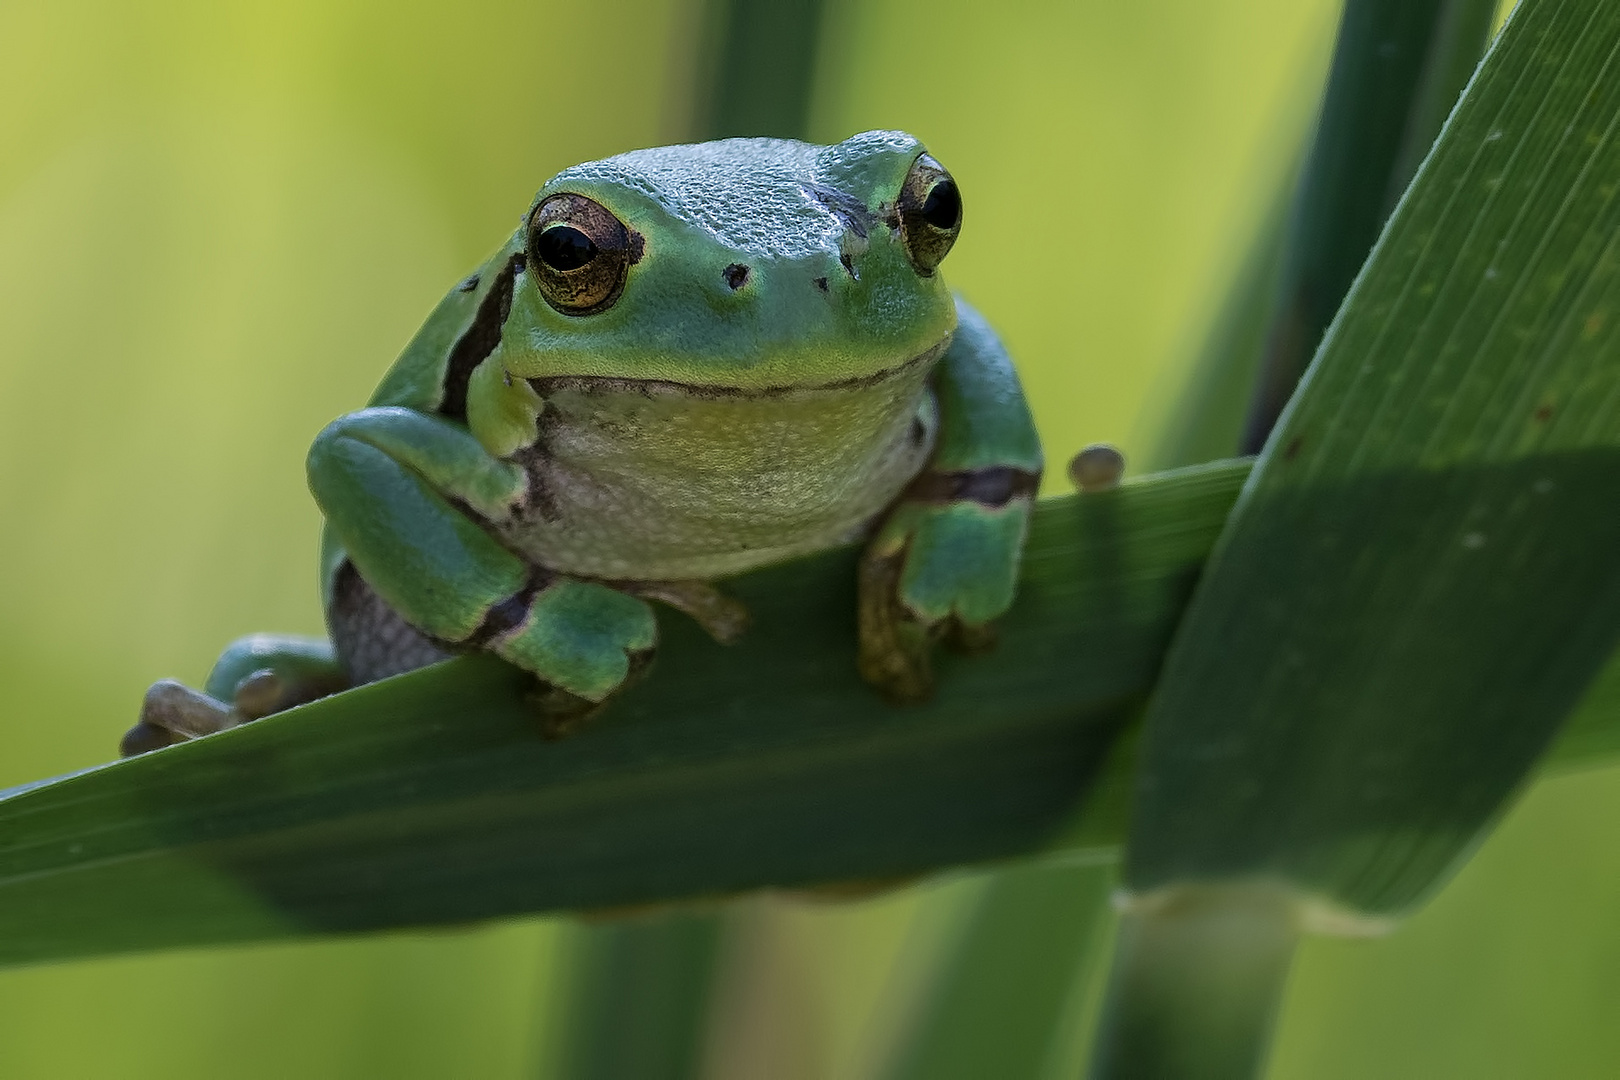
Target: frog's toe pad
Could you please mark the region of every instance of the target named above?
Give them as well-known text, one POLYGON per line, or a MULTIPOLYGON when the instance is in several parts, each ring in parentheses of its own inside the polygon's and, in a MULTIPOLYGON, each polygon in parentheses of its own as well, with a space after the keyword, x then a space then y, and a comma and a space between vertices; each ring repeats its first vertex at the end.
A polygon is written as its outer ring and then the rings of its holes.
POLYGON ((1068 476, 1076 488, 1083 492, 1097 492, 1110 490, 1118 486, 1125 470, 1126 462, 1122 453, 1112 445, 1104 443, 1095 443, 1085 447, 1072 458, 1068 467, 1068 476))
POLYGON ((140 720, 122 736, 119 746, 120 756, 124 758, 133 757, 174 744, 184 738, 170 731, 140 720))

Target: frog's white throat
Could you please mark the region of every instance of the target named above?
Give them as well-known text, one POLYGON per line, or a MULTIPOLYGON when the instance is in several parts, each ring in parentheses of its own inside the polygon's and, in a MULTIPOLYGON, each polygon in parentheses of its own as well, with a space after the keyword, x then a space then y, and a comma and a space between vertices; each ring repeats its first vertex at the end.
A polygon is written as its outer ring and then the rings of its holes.
POLYGON ((741 390, 629 379, 559 378, 532 380, 545 401, 535 444, 513 456, 531 475, 530 505, 500 532, 507 543, 539 565, 561 572, 614 580, 708 579, 745 571, 860 537, 924 466, 932 451, 938 422, 929 378, 946 342, 874 375, 817 384, 741 390))

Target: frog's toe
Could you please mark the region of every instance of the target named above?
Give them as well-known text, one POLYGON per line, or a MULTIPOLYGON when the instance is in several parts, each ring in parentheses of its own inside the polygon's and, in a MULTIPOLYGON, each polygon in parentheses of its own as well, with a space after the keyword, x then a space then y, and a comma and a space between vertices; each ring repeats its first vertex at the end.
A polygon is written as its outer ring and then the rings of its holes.
POLYGON ((236 709, 245 719, 259 719, 287 707, 283 703, 288 697, 287 680, 271 669, 260 669, 243 678, 236 688, 234 703, 236 709))
POLYGON ((211 696, 192 689, 174 680, 165 679, 151 685, 143 700, 139 722, 121 739, 120 752, 127 757, 178 742, 238 726, 245 719, 239 713, 211 696))
POLYGON ((215 701, 230 703, 243 721, 255 720, 348 688, 349 680, 329 641, 322 639, 276 634, 255 634, 234 641, 219 658, 205 683, 204 694, 215 701))
POLYGON ((549 739, 561 738, 584 724, 600 708, 598 704, 555 686, 538 681, 534 688, 525 697, 525 702, 534 714, 543 735, 549 739))
POLYGON ((895 704, 911 704, 926 700, 932 693, 930 629, 902 604, 897 590, 904 564, 903 557, 869 555, 861 562, 858 595, 858 669, 862 678, 895 704))
POLYGON ((170 731, 148 723, 143 720, 138 722, 122 736, 119 746, 120 756, 124 758, 132 757, 169 746, 184 739, 170 731))
POLYGON ((1085 447, 1072 458, 1068 467, 1068 476, 1078 490, 1089 493, 1111 490, 1119 485, 1125 470, 1126 462, 1122 453, 1112 445, 1104 443, 1095 443, 1085 447))

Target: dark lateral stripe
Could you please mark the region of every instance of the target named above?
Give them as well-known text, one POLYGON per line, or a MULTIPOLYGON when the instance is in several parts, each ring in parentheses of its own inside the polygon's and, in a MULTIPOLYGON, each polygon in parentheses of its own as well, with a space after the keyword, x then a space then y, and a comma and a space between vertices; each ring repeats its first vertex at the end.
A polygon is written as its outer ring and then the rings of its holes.
POLYGON ((511 308, 515 275, 521 256, 513 256, 498 272, 489 290, 482 299, 469 327, 456 341, 449 354, 438 413, 450 418, 465 422, 468 386, 472 372, 500 343, 502 329, 511 308))
POLYGON ((536 596, 546 583, 541 575, 536 575, 523 589, 492 607, 471 636, 456 644, 460 647, 483 647, 496 638, 517 628, 525 621, 536 596))
POLYGON ((1040 474, 1008 466, 994 466, 980 469, 946 472, 926 471, 916 478, 906 492, 906 499, 935 503, 970 501, 987 507, 1000 508, 1017 496, 1033 497, 1039 488, 1040 474))

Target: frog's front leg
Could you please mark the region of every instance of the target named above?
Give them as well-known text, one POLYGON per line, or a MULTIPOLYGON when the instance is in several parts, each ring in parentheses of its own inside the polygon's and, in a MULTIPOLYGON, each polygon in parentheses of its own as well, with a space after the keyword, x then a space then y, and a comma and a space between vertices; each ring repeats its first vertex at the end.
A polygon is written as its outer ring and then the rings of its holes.
MULTIPOLYGON (((633 663, 650 655, 656 643, 655 617, 646 602, 601 584, 546 573, 507 549, 490 533, 526 504, 529 478, 521 467, 493 456, 463 425, 403 407, 362 409, 338 419, 317 437, 307 461, 311 490, 333 533, 361 578, 403 619, 426 636, 453 649, 483 648, 504 658, 584 707, 601 702, 627 679, 633 663)), ((539 699, 553 713, 558 694, 539 699)))
POLYGON ((891 510, 862 557, 859 584, 859 668, 864 677, 892 700, 908 703, 926 698, 931 690, 930 653, 933 641, 944 635, 967 647, 989 645, 991 625, 1012 603, 1028 521, 1043 465, 1038 439, 1013 366, 995 333, 972 308, 957 300, 959 326, 934 378, 940 422, 939 440, 930 463, 891 510))

